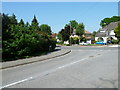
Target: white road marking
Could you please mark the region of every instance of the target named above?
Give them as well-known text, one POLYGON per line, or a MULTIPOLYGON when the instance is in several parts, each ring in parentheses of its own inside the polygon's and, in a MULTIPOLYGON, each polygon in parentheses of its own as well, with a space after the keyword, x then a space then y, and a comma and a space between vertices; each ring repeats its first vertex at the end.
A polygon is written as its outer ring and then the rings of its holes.
POLYGON ((70 63, 59 67, 56 69, 61 69, 69 66, 77 63, 85 60, 89 58, 87 57, 88 58, 84 58, 80 60, 73 62, 70 63))
POLYGON ((34 77, 30 77, 25 79, 24 79, 10 84, 0 87, 0 89, 4 88, 18 84, 32 79, 34 77))

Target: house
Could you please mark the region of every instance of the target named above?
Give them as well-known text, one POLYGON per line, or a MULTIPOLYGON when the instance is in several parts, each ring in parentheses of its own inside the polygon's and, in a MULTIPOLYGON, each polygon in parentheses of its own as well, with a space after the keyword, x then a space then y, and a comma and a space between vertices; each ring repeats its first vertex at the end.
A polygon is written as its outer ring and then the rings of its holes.
MULTIPOLYGON (((85 30, 84 34, 81 36, 84 37, 88 40, 86 42, 90 44, 92 44, 92 43, 94 40, 94 38, 92 38, 92 33, 86 30, 85 30)), ((76 33, 76 30, 74 28, 73 32, 70 37, 78 37, 80 36, 76 35, 75 31, 76 33)))
POLYGON ((87 41, 86 42, 90 44, 92 44, 92 43, 94 40, 94 38, 92 38, 92 33, 86 30, 85 29, 85 33, 84 31, 83 37, 85 37, 87 41))
POLYGON ((119 22, 111 22, 111 23, 103 28, 101 28, 97 34, 95 36, 95 41, 101 41, 105 43, 107 43, 108 40, 112 40, 113 39, 117 40, 117 38, 115 36, 114 30, 116 27, 116 25, 117 27, 119 22))

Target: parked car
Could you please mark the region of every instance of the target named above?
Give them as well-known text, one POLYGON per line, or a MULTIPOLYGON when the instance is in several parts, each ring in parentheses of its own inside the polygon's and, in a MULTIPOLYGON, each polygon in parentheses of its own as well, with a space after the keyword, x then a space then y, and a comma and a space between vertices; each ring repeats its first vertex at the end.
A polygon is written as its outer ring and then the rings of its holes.
POLYGON ((113 41, 109 40, 108 39, 107 44, 111 44, 112 42, 113 41))
POLYGON ((97 42, 96 43, 96 44, 105 45, 107 44, 105 42, 101 42, 99 41, 97 42))

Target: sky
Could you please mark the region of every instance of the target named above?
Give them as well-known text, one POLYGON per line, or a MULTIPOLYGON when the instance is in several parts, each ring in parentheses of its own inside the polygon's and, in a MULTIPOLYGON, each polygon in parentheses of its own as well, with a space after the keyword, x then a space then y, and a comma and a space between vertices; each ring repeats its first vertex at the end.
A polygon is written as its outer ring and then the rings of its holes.
POLYGON ((105 18, 107 17, 118 16, 118 2, 2 2, 2 13, 3 13, 11 15, 14 13, 19 22, 21 18, 22 19, 26 22, 28 21, 30 23, 35 15, 36 16, 40 26, 42 24, 47 24, 52 27, 51 28, 53 32, 58 33, 65 25, 69 23, 69 21, 74 20, 75 20, 79 23, 84 23, 85 27, 85 31, 86 30, 90 32, 91 32, 99 30, 100 26, 100 21, 105 18))

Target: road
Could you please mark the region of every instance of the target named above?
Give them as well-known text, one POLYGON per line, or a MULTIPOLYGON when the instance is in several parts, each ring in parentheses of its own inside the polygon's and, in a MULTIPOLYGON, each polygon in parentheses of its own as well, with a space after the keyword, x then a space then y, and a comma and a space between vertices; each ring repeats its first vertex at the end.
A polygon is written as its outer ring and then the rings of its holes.
POLYGON ((2 70, 2 80, 3 80, 2 84, 2 88, 117 88, 118 86, 118 48, 112 47, 84 47, 74 46, 71 46, 67 47, 58 47, 56 48, 69 49, 71 50, 71 53, 68 54, 63 56, 48 60, 34 63, 6 69, 2 70))

